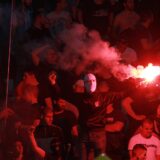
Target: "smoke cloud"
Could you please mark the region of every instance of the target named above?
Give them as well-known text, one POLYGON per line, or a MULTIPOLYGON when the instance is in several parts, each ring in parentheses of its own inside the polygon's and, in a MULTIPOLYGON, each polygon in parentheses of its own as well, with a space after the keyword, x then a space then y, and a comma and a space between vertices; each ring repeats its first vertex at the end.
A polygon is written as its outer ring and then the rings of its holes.
POLYGON ((83 73, 85 71, 92 71, 92 73, 95 73, 101 77, 106 78, 106 79, 110 77, 110 75, 112 75, 120 80, 122 80, 126 79, 130 77, 130 72, 133 67, 133 66, 120 63, 121 58, 115 48, 111 46, 109 42, 103 41, 100 37, 99 33, 95 31, 89 31, 82 25, 78 24, 74 24, 69 30, 66 30, 61 33, 60 38, 63 44, 64 44, 64 48, 61 55, 60 54, 59 67, 67 70, 71 70, 73 69, 79 74, 83 73))
MULTIPOLYGON (((134 69, 134 67, 133 66, 124 64, 120 62, 121 60, 120 54, 119 54, 115 48, 110 45, 110 43, 102 40, 98 32, 93 30, 92 31, 88 31, 86 27, 84 25, 78 24, 73 24, 71 28, 66 30, 62 31, 58 38, 58 40, 63 47, 61 47, 61 51, 59 54, 59 61, 57 62, 57 66, 62 69, 64 70, 68 70, 76 72, 77 75, 81 75, 83 73, 87 72, 91 72, 97 75, 102 78, 107 79, 111 77, 112 75, 119 80, 122 81, 132 76, 130 71, 134 69)), ((55 48, 56 47, 55 43, 51 40, 45 39, 42 40, 37 42, 38 41, 32 41, 27 43, 22 46, 24 51, 27 53, 32 53, 33 50, 40 47, 47 45, 46 50, 51 47, 55 48)), ((43 54, 41 56, 42 60, 43 59, 45 52, 45 50, 42 50, 43 54)))

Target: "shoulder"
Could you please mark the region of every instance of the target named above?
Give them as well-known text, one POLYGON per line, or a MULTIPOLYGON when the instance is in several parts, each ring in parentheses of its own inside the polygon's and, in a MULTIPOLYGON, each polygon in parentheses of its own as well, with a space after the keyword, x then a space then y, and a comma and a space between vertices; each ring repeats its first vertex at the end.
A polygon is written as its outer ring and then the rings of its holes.
POLYGON ((135 134, 137 135, 132 136, 129 141, 128 145, 128 149, 131 150, 132 150, 135 144, 143 143, 142 139, 141 141, 142 136, 139 134, 135 134))
POLYGON ((136 142, 143 138, 140 133, 134 135, 130 138, 129 143, 134 142, 136 142))
POLYGON ((158 141, 156 142, 160 143, 160 140, 158 136, 159 135, 153 134, 151 138, 153 140, 158 141))

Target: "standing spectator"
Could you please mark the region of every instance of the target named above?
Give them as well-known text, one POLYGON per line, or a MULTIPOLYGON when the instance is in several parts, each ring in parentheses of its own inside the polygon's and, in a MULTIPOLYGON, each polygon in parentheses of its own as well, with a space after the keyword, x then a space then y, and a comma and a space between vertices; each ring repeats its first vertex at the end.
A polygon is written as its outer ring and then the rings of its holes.
POLYGON ((137 54, 135 50, 129 46, 129 44, 125 38, 121 37, 117 42, 115 48, 116 46, 116 48, 120 55, 121 61, 122 63, 134 65, 137 63, 138 59, 138 58, 137 54))
POLYGON ((135 26, 138 22, 140 18, 138 14, 135 12, 134 7, 135 7, 134 0, 124 0, 123 3, 124 9, 118 14, 116 16, 113 23, 113 37, 115 38, 119 37, 121 33, 128 29, 134 28, 135 26))
MULTIPOLYGON (((127 134, 129 137, 133 135, 136 130, 140 125, 142 120, 156 113, 157 107, 159 103, 159 89, 155 86, 148 86, 144 87, 143 85, 138 86, 139 82, 138 81, 134 79, 130 79, 129 82, 130 83, 126 86, 127 91, 125 95, 125 97, 122 102, 122 106, 124 110, 127 114, 128 120, 128 134, 127 134)), ((127 84, 126 82, 125 86, 127 84)))
MULTIPOLYGON (((38 92, 37 85, 37 81, 35 78, 34 74, 30 72, 26 72, 23 78, 24 78, 19 84, 16 89, 17 89, 17 92, 16 99, 10 100, 8 104, 14 112, 14 113, 11 117, 7 119, 7 121, 5 129, 5 137, 3 137, 3 146, 7 146, 5 145, 14 141, 16 137, 21 138, 21 139, 24 145, 25 152, 29 157, 32 152, 28 146, 28 141, 26 138, 26 132, 25 128, 26 128, 30 125, 35 125, 39 123, 40 121, 40 110, 41 110, 37 100, 38 92)), ((32 157, 29 158, 32 159, 32 157)))
POLYGON ((129 37, 130 41, 129 39, 130 46, 135 49, 138 54, 138 59, 139 59, 141 63, 146 64, 145 62, 146 60, 147 64, 149 59, 149 63, 152 59, 152 62, 156 61, 159 59, 158 54, 160 51, 160 46, 159 48, 160 41, 160 37, 155 40, 154 41, 153 35, 150 28, 154 21, 154 16, 151 10, 142 10, 140 14, 140 23, 136 25, 134 29, 132 30, 130 35, 129 37))
POLYGON ((25 43, 29 43, 31 41, 41 42, 45 40, 52 39, 51 34, 49 30, 49 22, 47 18, 43 9, 37 9, 34 14, 34 16, 32 24, 30 28, 29 27, 27 31, 26 31, 24 36, 24 40, 22 39, 25 43))
MULTIPOLYGON (((51 92, 58 91, 58 93, 59 93, 57 85, 57 76, 55 73, 56 69, 57 57, 57 52, 55 49, 51 48, 47 45, 43 45, 45 46, 42 46, 33 50, 32 55, 32 59, 35 69, 35 74, 39 82, 40 95, 39 96, 39 102, 43 105, 49 108, 51 108, 53 107, 52 98, 53 98, 51 94, 49 93, 51 92), (44 56, 43 60, 41 57, 43 57, 40 55, 44 55, 44 56), (54 89, 56 90, 52 91, 54 87, 54 89)), ((57 92, 55 92, 54 95, 58 97, 57 92)))
POLYGON ((125 117, 122 111, 119 110, 115 108, 115 105, 113 108, 113 105, 108 105, 106 108, 106 117, 105 119, 106 123, 105 127, 107 139, 107 145, 110 147, 107 147, 107 155, 109 155, 112 159, 113 160, 123 160, 125 155, 124 156, 125 150, 125 143, 124 138, 125 140, 125 134, 124 130, 126 122, 125 117))
POLYGON ((55 105, 57 100, 58 101, 61 96, 61 91, 59 86, 57 82, 57 75, 54 70, 50 71, 48 75, 48 80, 46 81, 42 81, 46 83, 45 84, 41 82, 39 86, 39 88, 41 92, 39 95, 39 102, 46 107, 50 108, 54 110, 54 103, 55 105))
POLYGON ((110 6, 108 1, 106 0, 87 0, 89 1, 80 0, 78 8, 78 21, 83 24, 90 30, 94 30, 98 31, 102 38, 107 39, 108 37, 108 29, 110 26, 109 22, 110 18, 110 13, 109 8, 110 6))
POLYGON ((50 25, 50 28, 53 38, 57 39, 60 33, 64 30, 70 27, 72 23, 72 18, 70 14, 66 9, 68 4, 66 0, 56 0, 55 8, 52 12, 48 13, 47 17, 49 21, 50 25))
POLYGON ((26 33, 21 34, 19 40, 16 40, 14 46, 14 53, 16 72, 16 77, 19 82, 19 77, 23 76, 22 75, 23 69, 29 66, 31 66, 32 62, 31 56, 30 53, 33 48, 38 44, 38 45, 50 40, 51 40, 51 36, 49 31, 47 27, 48 21, 47 23, 47 19, 45 16, 43 12, 43 10, 37 10, 35 14, 34 13, 34 18, 32 24, 25 32, 26 33))
POLYGON ((33 15, 32 0, 21 0, 20 3, 20 5, 16 8, 15 8, 14 12, 13 16, 14 14, 13 21, 13 27, 15 31, 15 37, 18 39, 21 34, 23 34, 31 27, 33 19, 33 15))
POLYGON ((53 111, 47 108, 45 108, 43 113, 43 117, 41 121, 41 124, 38 126, 31 131, 29 131, 29 138, 33 149, 37 155, 38 157, 50 160, 53 159, 57 160, 61 160, 62 159, 63 143, 64 145, 63 133, 60 127, 53 125, 53 111), (35 129, 35 132, 34 130, 35 129))
POLYGON ((131 158, 133 156, 133 152, 132 152, 134 145, 139 144, 140 144, 144 145, 147 149, 147 151, 146 160, 159 160, 160 158, 160 141, 157 137, 153 135, 153 121, 149 119, 145 119, 142 123, 140 129, 140 133, 137 134, 132 137, 131 138, 129 142, 128 148, 130 155, 131 158))
MULTIPOLYGON (((61 128, 64 134, 64 138, 65 152, 65 157, 69 159, 72 158, 70 159, 77 157, 77 155, 78 153, 73 150, 75 150, 75 146, 77 141, 77 135, 74 131, 77 124, 78 118, 74 111, 64 109, 60 106, 57 104, 55 108, 54 106, 54 119, 53 123, 61 128)), ((67 104, 66 105, 67 107, 67 104)))
POLYGON ((93 159, 97 156, 101 154, 106 152, 106 138, 105 125, 104 118, 106 114, 106 106, 115 102, 114 100, 117 98, 112 95, 108 93, 100 93, 96 92, 96 88, 97 84, 95 75, 94 75, 90 73, 84 76, 84 80, 85 92, 83 93, 79 93, 79 97, 78 95, 76 99, 73 99, 73 104, 74 104, 78 107, 79 111, 79 120, 78 125, 79 123, 80 130, 79 134, 81 143, 81 151, 80 155, 82 160, 93 159))

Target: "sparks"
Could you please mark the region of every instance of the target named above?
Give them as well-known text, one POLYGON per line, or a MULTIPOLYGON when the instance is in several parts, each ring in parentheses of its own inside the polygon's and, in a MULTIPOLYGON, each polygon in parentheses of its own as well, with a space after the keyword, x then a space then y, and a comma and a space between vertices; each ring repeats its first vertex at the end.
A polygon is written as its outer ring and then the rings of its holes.
POLYGON ((160 66, 153 66, 152 62, 151 64, 150 62, 147 67, 141 66, 137 66, 137 68, 134 68, 131 72, 131 73, 134 78, 138 78, 143 79, 142 83, 146 84, 151 83, 153 83, 156 78, 156 77, 160 75, 160 66))

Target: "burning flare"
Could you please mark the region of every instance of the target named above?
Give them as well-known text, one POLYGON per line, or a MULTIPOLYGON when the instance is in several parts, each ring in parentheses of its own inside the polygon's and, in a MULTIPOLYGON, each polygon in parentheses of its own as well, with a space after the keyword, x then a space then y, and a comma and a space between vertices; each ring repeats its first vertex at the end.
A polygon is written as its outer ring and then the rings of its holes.
POLYGON ((153 66, 152 63, 149 63, 147 67, 141 66, 142 65, 137 66, 137 68, 132 69, 131 72, 132 77, 137 78, 143 79, 142 83, 146 84, 154 82, 154 81, 160 74, 160 66, 153 66))

